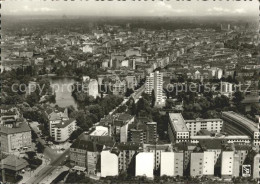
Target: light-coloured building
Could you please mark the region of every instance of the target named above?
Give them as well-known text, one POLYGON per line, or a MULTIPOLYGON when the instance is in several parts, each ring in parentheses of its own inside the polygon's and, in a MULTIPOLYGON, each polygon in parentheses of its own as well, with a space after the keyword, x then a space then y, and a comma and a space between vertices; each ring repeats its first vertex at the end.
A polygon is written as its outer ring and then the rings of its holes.
POLYGON ((171 151, 172 147, 171 148, 171 144, 144 144, 143 146, 144 152, 150 152, 154 154, 154 168, 155 170, 159 169, 161 160, 161 155, 163 152, 167 152, 171 151))
POLYGON ((16 122, 11 129, 10 127, 1 125, 0 128, 0 136, 1 150, 3 153, 12 154, 19 153, 23 153, 27 151, 31 151, 32 149, 32 145, 31 130, 29 126, 26 122, 16 122))
POLYGON ((207 130, 213 132, 220 132, 222 129, 223 124, 223 120, 221 119, 204 119, 198 118, 194 120, 185 120, 186 125, 190 133, 190 136, 194 136, 195 135, 201 130, 207 130))
POLYGON ((69 119, 68 117, 68 113, 67 108, 63 111, 60 111, 56 109, 54 110, 50 109, 45 111, 47 116, 49 120, 49 132, 51 137, 54 137, 55 136, 55 132, 54 128, 57 123, 58 125, 61 121, 65 121, 69 119))
POLYGON ((143 149, 142 144, 135 143, 131 143, 127 142, 128 143, 123 142, 125 143, 118 143, 114 148, 116 147, 118 149, 119 153, 118 157, 119 159, 119 172, 123 172, 128 170, 126 169, 130 169, 128 168, 131 167, 131 171, 134 172, 134 168, 135 169, 133 164, 131 165, 129 164, 133 163, 134 159, 135 159, 135 155, 143 151, 143 149))
POLYGON ((190 134, 189 136, 189 131, 185 123, 185 121, 181 113, 169 113, 169 117, 168 132, 171 142, 176 142, 176 143, 180 142, 184 142, 189 140, 190 134))
POLYGON ((222 118, 225 122, 225 124, 228 124, 230 128, 235 129, 237 129, 247 135, 250 136, 254 145, 259 146, 260 142, 259 141, 259 133, 258 124, 254 122, 239 114, 232 111, 224 111, 226 112, 222 112, 222 118))
POLYGON ((251 140, 251 138, 249 136, 245 135, 227 135, 227 136, 222 134, 218 134, 214 136, 208 135, 201 135, 191 136, 190 138, 190 142, 193 143, 198 143, 203 140, 220 140, 227 141, 227 143, 233 143, 246 144, 250 144, 251 140))
POLYGON ((212 176, 214 175, 214 152, 204 151, 206 152, 197 152, 191 153, 191 158, 190 171, 190 175, 194 177, 197 176, 201 176, 205 175, 212 176))
POLYGON ((259 153, 255 155, 254 159, 253 168, 252 172, 253 171, 252 175, 253 173, 253 178, 255 178, 259 179, 260 177, 260 154, 259 153))
POLYGON ((154 155, 153 153, 141 152, 143 153, 138 153, 136 157, 136 171, 135 176, 146 176, 148 178, 152 178, 154 177, 153 173, 154 167, 154 155))
POLYGON ((239 175, 239 160, 238 155, 236 155, 234 151, 222 151, 221 169, 221 177, 226 178, 238 177, 239 175))
POLYGON ((249 145, 241 144, 243 145, 237 144, 234 145, 235 149, 235 153, 238 155, 239 159, 239 164, 241 168, 242 166, 243 165, 246 158, 248 154, 252 147, 253 146, 249 145))
POLYGON ((101 177, 113 176, 117 176, 119 172, 119 170, 118 165, 119 167, 118 161, 118 155, 114 154, 116 153, 111 153, 110 150, 103 150, 101 153, 101 177))
POLYGON ((153 90, 154 90, 155 100, 155 105, 163 105, 163 73, 160 73, 159 71, 155 71, 157 72, 151 73, 149 74, 151 75, 146 77, 145 89, 145 93, 149 94, 151 95, 153 90))
POLYGON ((0 125, 8 126, 8 127, 12 128, 14 122, 16 122, 21 116, 20 112, 19 111, 16 107, 14 107, 5 109, 4 108, 0 109, 0 125))
POLYGON ((87 76, 86 75, 83 79, 82 91, 85 93, 86 93, 90 96, 94 97, 96 99, 97 96, 99 96, 98 87, 99 89, 98 81, 95 79, 91 79, 87 76))
POLYGON ((162 152, 161 155, 160 173, 161 176, 165 175, 168 176, 183 176, 183 153, 181 152, 162 152))
POLYGON ((89 134, 91 136, 107 136, 109 132, 109 128, 104 126, 96 126, 94 131, 89 134))
POLYGON ((69 138, 72 133, 72 132, 76 130, 76 120, 74 119, 70 119, 68 120, 62 121, 59 123, 54 125, 53 128, 54 132, 53 130, 53 135, 55 142, 64 142, 69 139, 69 138))

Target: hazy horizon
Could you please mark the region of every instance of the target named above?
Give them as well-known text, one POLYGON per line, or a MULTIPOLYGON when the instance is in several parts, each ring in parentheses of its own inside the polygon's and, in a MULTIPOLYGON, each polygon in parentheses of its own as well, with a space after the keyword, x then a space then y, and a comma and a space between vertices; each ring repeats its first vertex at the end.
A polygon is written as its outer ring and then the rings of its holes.
POLYGON ((60 17, 58 16, 77 17, 95 16, 102 17, 177 17, 191 17, 195 16, 200 17, 259 17, 259 3, 257 0, 247 1, 197 1, 193 0, 189 1, 132 1, 128 0, 124 1, 97 1, 93 0, 85 1, 62 1, 24 0, 22 1, 4 1, 1 3, 2 7, 2 16, 35 16, 40 17, 45 16, 60 17))

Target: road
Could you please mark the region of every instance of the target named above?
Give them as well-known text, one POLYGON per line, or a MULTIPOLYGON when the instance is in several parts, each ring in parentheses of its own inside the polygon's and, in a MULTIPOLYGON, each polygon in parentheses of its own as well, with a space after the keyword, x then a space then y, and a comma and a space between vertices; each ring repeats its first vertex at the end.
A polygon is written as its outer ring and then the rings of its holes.
POLYGON ((41 182, 46 176, 51 175, 54 170, 59 166, 63 165, 63 164, 66 159, 66 157, 69 153, 69 149, 68 149, 63 152, 65 153, 63 153, 57 158, 48 165, 41 170, 39 172, 36 176, 29 179, 26 183, 29 184, 40 184, 41 182))
POLYGON ((135 100, 135 103, 137 103, 139 99, 140 95, 141 96, 145 89, 145 85, 142 86, 138 89, 129 97, 123 100, 123 102, 114 109, 111 111, 110 111, 109 115, 110 115, 114 114, 119 107, 127 103, 131 97, 135 100))

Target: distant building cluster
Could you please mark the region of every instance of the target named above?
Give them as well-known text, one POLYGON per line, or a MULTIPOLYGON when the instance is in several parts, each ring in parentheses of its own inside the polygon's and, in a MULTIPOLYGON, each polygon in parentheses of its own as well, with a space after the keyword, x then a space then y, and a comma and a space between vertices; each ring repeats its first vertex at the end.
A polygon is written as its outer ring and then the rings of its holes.
POLYGON ((101 177, 116 176, 123 172, 132 173, 133 176, 145 176, 149 178, 154 178, 154 173, 158 172, 160 176, 164 175, 173 177, 182 176, 201 177, 201 176, 229 178, 244 176, 244 170, 250 170, 250 174, 255 178, 260 178, 259 167, 259 154, 257 154, 259 147, 259 132, 255 123, 234 112, 222 112, 222 119, 205 119, 185 120, 180 113, 169 113, 169 125, 168 132, 170 139, 170 143, 165 143, 158 141, 157 130, 157 122, 150 122, 148 118, 136 117, 122 113, 105 117, 98 123, 94 129, 89 132, 84 132, 72 145, 70 149, 70 161, 74 169, 84 171, 101 177), (229 132, 228 125, 235 122, 239 127, 229 132), (232 118, 232 121, 226 117, 232 118))

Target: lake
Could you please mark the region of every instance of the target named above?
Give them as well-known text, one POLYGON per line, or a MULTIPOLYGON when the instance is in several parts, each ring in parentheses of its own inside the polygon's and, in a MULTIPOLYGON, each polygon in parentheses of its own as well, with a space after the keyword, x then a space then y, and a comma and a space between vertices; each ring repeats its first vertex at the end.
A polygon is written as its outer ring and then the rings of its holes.
POLYGON ((72 90, 71 86, 76 82, 73 78, 65 77, 51 77, 49 78, 51 86, 53 86, 55 90, 56 98, 56 104, 52 104, 55 105, 57 105, 61 107, 65 107, 70 106, 72 105, 76 110, 77 108, 77 104, 75 100, 74 99, 71 94, 72 90))

